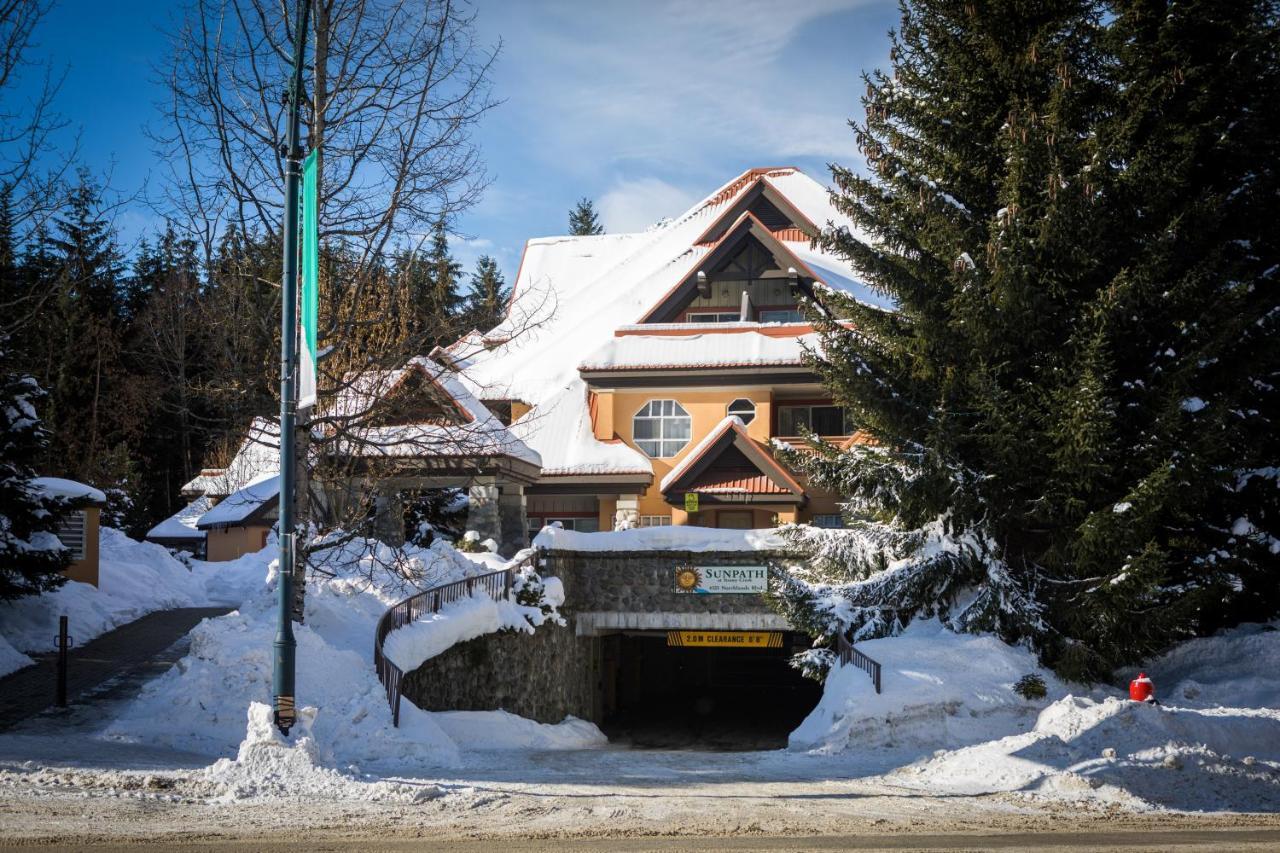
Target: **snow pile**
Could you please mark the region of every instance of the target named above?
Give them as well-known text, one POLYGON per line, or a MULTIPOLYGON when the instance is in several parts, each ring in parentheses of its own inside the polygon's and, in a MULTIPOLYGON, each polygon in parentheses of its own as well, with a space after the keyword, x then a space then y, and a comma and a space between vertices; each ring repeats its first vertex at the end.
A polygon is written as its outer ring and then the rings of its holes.
MULTIPOLYGON (((399 728, 393 727, 385 693, 372 664, 374 626, 388 607, 416 591, 491 570, 492 554, 463 555, 442 539, 425 548, 394 549, 377 542, 356 540, 311 555, 312 564, 321 566, 326 574, 311 573, 307 581, 305 625, 295 625, 298 700, 325 709, 310 729, 316 742, 331 745, 324 758, 345 766, 393 771, 458 765, 460 749, 430 714, 402 698, 399 728)), ((169 671, 145 685, 139 696, 105 730, 102 736, 110 740, 170 747, 212 756, 234 753, 244 734, 244 708, 270 701, 275 612, 276 565, 272 548, 237 561, 238 575, 255 566, 259 580, 237 613, 204 622, 192 630, 190 652, 169 671)), ((524 625, 558 617, 535 606, 468 598, 456 604, 438 619, 411 624, 392 635, 402 635, 399 655, 391 656, 407 671, 417 666, 411 656, 425 658, 462 639, 522 621, 524 625)), ((582 734, 573 724, 555 734, 534 728, 501 736, 511 743, 581 742, 582 734)), ((538 591, 536 599, 553 606, 564 600, 558 580, 518 575, 515 593, 538 591)))
POLYGON ((35 663, 31 658, 19 651, 4 637, 0 635, 0 676, 4 675, 35 663))
POLYGON ((784 550, 787 544, 771 529, 748 530, 718 529, 678 525, 667 525, 597 533, 578 532, 550 526, 544 528, 532 541, 535 547, 557 550, 593 552, 663 550, 694 552, 784 550))
POLYGON ((516 577, 513 587, 513 599, 495 601, 485 590, 477 589, 472 595, 442 607, 439 612, 427 615, 390 633, 383 645, 385 656, 404 672, 409 672, 456 644, 487 634, 505 630, 529 633, 549 621, 564 625, 557 609, 564 601, 563 586, 559 578, 541 578, 527 569, 516 577))
POLYGON ((1280 711, 1273 709, 1196 709, 1151 705, 1113 697, 1100 700, 1067 695, 1044 710, 1031 731, 944 754, 889 775, 894 782, 943 794, 972 795, 998 792, 1025 792, 1032 797, 1112 803, 1135 809, 1166 808, 1194 810, 1273 811, 1280 809, 1280 711))
POLYGON ((935 620, 916 620, 898 636, 857 643, 857 648, 882 666, 882 693, 877 694, 868 673, 852 665, 834 667, 828 675, 821 701, 789 737, 789 748, 832 753, 846 749, 876 746, 916 748, 923 751, 967 745, 1031 727, 1035 714, 1047 700, 1029 701, 1014 691, 1013 686, 1023 675, 1036 674, 1043 679, 1050 697, 1065 695, 1067 689, 1050 673, 1040 668, 1032 652, 1005 644, 994 636, 954 633, 935 620))
MULTIPOLYGON (((333 744, 336 758, 342 764, 377 762, 391 759, 414 766, 451 766, 457 763, 457 748, 430 720, 407 701, 402 703, 401 728, 392 727, 384 692, 372 665, 371 645, 376 621, 390 605, 410 594, 418 585, 430 586, 474 572, 476 566, 441 541, 426 549, 409 549, 400 564, 391 564, 393 552, 378 543, 349 543, 319 558, 334 577, 314 575, 308 578, 305 625, 296 625, 298 699, 325 709, 314 730, 321 742, 333 744)), ((243 736, 244 709, 255 702, 269 703, 276 614, 276 565, 270 548, 253 556, 263 581, 237 612, 201 624, 192 631, 190 652, 169 671, 146 685, 141 693, 103 733, 108 739, 166 746, 214 756, 232 752, 243 736)))
POLYGON ((323 757, 312 730, 317 711, 312 707, 301 708, 298 713, 297 724, 291 733, 292 743, 278 733, 272 722, 272 711, 267 705, 255 702, 249 706, 247 731, 235 759, 221 759, 200 773, 199 780, 213 787, 213 802, 228 802, 250 799, 271 799, 292 798, 383 801, 417 803, 440 795, 443 791, 432 785, 382 781, 366 782, 322 766, 323 757))
POLYGON ((1194 639, 1181 644, 1158 658, 1134 669, 1146 671, 1155 682, 1156 696, 1161 702, 1192 707, 1230 706, 1235 707, 1280 708, 1280 646, 1280 632, 1275 625, 1245 624, 1210 638, 1194 639))
POLYGON ((528 749, 582 749, 604 747, 609 741, 595 724, 571 716, 555 725, 541 723, 503 711, 454 711, 432 713, 431 717, 442 730, 464 750, 487 751, 528 749))
POLYGON ((51 651, 55 649, 59 615, 68 615, 70 634, 79 646, 107 631, 156 610, 201 605, 205 600, 204 585, 187 566, 177 560, 162 546, 134 541, 118 530, 104 527, 100 532, 100 557, 99 586, 70 580, 55 591, 7 602, 0 602, 0 637, 19 651, 51 651))

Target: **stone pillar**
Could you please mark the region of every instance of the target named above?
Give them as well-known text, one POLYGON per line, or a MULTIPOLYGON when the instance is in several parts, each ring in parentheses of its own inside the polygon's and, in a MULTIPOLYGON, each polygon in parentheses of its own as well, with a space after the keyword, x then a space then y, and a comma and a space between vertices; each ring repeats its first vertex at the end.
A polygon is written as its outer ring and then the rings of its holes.
POLYGON ((619 495, 616 505, 614 529, 619 530, 630 529, 639 526, 638 495, 619 495))
POLYGON ((469 502, 466 526, 467 530, 477 532, 482 541, 491 538, 501 543, 501 520, 499 507, 500 491, 494 479, 490 477, 476 479, 468 489, 469 502))
POLYGON ((511 556, 528 545, 527 532, 528 522, 526 498, 523 485, 508 483, 502 486, 499 498, 499 506, 500 536, 496 537, 503 555, 511 556))

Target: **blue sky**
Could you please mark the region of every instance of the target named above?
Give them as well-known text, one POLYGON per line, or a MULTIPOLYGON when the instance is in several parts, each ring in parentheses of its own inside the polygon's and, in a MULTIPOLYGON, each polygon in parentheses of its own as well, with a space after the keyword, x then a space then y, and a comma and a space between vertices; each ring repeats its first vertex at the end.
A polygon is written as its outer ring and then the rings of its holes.
MULTIPOLYGON (((480 40, 503 45, 493 77, 495 97, 502 100, 476 133, 493 182, 482 202, 459 222, 455 253, 469 268, 480 253, 493 254, 512 278, 526 238, 564 233, 568 209, 581 196, 593 198, 609 231, 633 230, 676 213, 748 166, 796 165, 824 180, 828 161, 854 165, 859 159, 845 120, 860 113, 861 70, 887 64, 887 30, 897 23, 896 4, 889 0, 683 0, 647 2, 481 2, 476 7, 480 40)), ((113 190, 130 195, 160 179, 143 127, 154 120, 163 90, 154 84, 152 70, 165 56, 166 4, 152 2, 60 0, 37 34, 37 59, 47 59, 67 75, 56 107, 79 131, 81 161, 109 179, 113 190)), ((117 218, 121 230, 131 241, 157 225, 154 214, 141 202, 124 206, 117 218)))

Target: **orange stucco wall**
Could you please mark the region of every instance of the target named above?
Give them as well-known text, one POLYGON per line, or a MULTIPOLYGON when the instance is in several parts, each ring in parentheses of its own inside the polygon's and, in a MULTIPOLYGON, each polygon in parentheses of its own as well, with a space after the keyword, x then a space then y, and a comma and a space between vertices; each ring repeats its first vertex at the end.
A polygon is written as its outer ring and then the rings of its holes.
POLYGON ((207 560, 212 562, 233 560, 245 554, 257 552, 264 547, 266 535, 270 532, 270 525, 249 525, 249 526, 207 530, 207 560))
POLYGON ((100 509, 96 507, 89 507, 84 510, 86 516, 84 558, 73 563, 64 570, 63 574, 71 580, 87 583, 97 586, 99 582, 99 568, 100 562, 99 539, 100 509))

